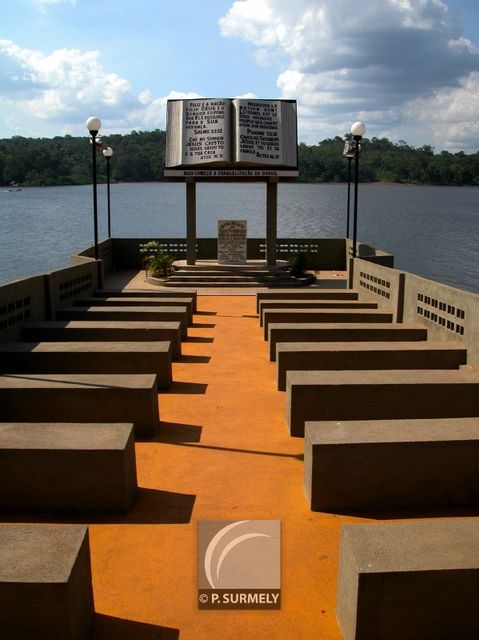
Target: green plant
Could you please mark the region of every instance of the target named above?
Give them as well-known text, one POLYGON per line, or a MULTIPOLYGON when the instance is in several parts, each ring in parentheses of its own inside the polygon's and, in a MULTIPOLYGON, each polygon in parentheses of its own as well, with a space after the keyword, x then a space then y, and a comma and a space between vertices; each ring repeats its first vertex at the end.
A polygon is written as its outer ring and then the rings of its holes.
POLYGON ((302 275, 308 266, 308 258, 307 254, 302 252, 292 255, 288 257, 289 267, 292 275, 297 276, 302 275))
POLYGON ((171 273, 173 264, 175 260, 175 257, 163 251, 159 250, 154 253, 154 254, 146 256, 144 259, 144 263, 146 268, 146 275, 152 275, 155 277, 167 277, 171 273))

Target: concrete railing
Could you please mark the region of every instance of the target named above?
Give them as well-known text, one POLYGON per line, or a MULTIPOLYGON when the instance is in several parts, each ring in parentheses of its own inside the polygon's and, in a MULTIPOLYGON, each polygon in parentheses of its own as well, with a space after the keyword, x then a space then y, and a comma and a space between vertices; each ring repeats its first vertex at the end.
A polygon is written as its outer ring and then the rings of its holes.
POLYGON ((468 349, 468 364, 479 365, 479 294, 471 293, 406 272, 371 263, 362 259, 355 259, 354 264, 353 285, 358 291, 363 299, 368 299, 378 302, 379 307, 392 310, 396 321, 420 323, 428 329, 429 339, 441 341, 458 341, 468 349))
MULTIPOLYGON (((311 269, 346 270, 346 251, 344 238, 323 239, 307 238, 290 239, 278 238, 277 243, 277 258, 281 260, 299 253, 307 253, 311 269)), ((146 238, 130 239, 114 238, 112 242, 113 265, 117 268, 138 268, 141 260, 139 250, 139 245, 154 240, 158 241, 161 249, 179 259, 186 259, 186 238, 146 238)), ((217 238, 197 238, 196 243, 197 259, 212 260, 217 259, 217 238)), ((266 255, 266 240, 262 238, 247 238, 247 258, 251 260, 264 260, 266 255)))

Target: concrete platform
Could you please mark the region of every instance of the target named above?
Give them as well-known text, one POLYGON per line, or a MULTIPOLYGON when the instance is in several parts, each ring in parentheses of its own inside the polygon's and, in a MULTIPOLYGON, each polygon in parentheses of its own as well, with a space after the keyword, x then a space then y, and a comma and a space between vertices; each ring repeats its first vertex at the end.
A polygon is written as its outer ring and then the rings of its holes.
POLYGON ((376 510, 424 507, 479 507, 479 417, 418 420, 388 420, 333 422, 305 422, 304 485, 307 500, 312 510, 327 512, 368 509, 376 510))
POLYGON ((479 608, 476 603, 479 590, 479 518, 455 518, 450 520, 389 523, 385 524, 356 524, 343 526, 341 531, 340 558, 336 611, 344 640, 470 640, 479 636, 479 608))
POLYGON ((139 375, 50 374, 12 374, 0 376, 0 422, 133 422, 136 437, 151 437, 157 432, 159 423, 158 392, 156 376, 151 374, 139 375))
POLYGON ((89 640, 91 635, 94 612, 88 531, 85 526, 51 525, 0 525, 0 615, 2 638, 6 640, 89 640))
POLYGON ((456 369, 467 363, 467 351, 460 343, 448 342, 359 342, 353 343, 345 342, 323 343, 276 343, 277 381, 278 390, 286 390, 286 371, 341 370, 419 369, 456 369))
POLYGON ((181 329, 181 337, 186 339, 188 322, 187 317, 187 310, 186 306, 174 307, 148 307, 146 306, 133 308, 92 306, 90 307, 64 307, 56 312, 56 320, 100 321, 130 321, 179 322, 181 329))
POLYGON ((176 290, 172 288, 165 289, 153 288, 113 288, 109 287, 95 291, 93 296, 106 297, 124 296, 131 297, 156 298, 163 299, 172 297, 177 298, 193 298, 193 311, 197 311, 197 293, 196 289, 186 289, 182 288, 176 290))
POLYGON ((139 374, 152 373, 158 376, 158 388, 165 389, 170 387, 172 380, 172 350, 171 343, 166 341, 156 342, 85 342, 78 342, 0 343, 0 373, 52 373, 139 374))
POLYGON ((0 510, 55 511, 128 511, 132 503, 137 486, 134 442, 133 437, 133 424, 111 423, 84 424, 74 423, 0 423, 0 510))
POLYGON ((122 307, 140 307, 144 306, 161 307, 177 307, 186 306, 187 312, 188 324, 192 323, 193 319, 193 297, 182 298, 178 297, 166 298, 140 297, 129 297, 125 296, 95 297, 79 298, 74 301, 75 306, 82 307, 100 306, 113 307, 117 306, 122 307))
POLYGON ((173 361, 181 356, 181 328, 179 322, 159 322, 85 321, 40 321, 25 323, 22 328, 22 338, 27 341, 47 342, 54 341, 61 342, 82 341, 128 342, 151 342, 166 341, 171 342, 173 361))
POLYGON ((363 309, 359 310, 349 309, 340 309, 328 310, 320 309, 316 310, 308 309, 266 309, 263 313, 264 340, 268 340, 268 328, 271 323, 294 323, 298 324, 303 323, 369 323, 379 324, 392 323, 393 315, 391 312, 377 309, 363 309))
POLYGON ((275 288, 274 291, 267 291, 257 292, 256 297, 256 311, 259 312, 259 302, 265 300, 292 300, 296 299, 307 300, 358 300, 358 291, 351 289, 326 289, 314 288, 288 289, 283 289, 275 288))
POLYGON ((381 371, 292 371, 287 373, 286 406, 286 422, 291 436, 304 436, 304 424, 308 421, 380 420, 467 417, 479 416, 479 371, 463 370, 385 370, 381 371))
POLYGON ((264 300, 259 302, 259 312, 260 326, 263 326, 263 312, 267 309, 317 309, 377 309, 378 305, 374 302, 366 302, 355 300, 333 300, 329 301, 321 300, 264 300))
POLYGON ((388 323, 369 325, 362 323, 343 324, 313 323, 274 323, 269 326, 268 334, 270 361, 276 361, 276 344, 286 342, 318 342, 378 342, 389 341, 393 342, 408 341, 423 341, 427 339, 427 330, 424 326, 417 323, 388 323))

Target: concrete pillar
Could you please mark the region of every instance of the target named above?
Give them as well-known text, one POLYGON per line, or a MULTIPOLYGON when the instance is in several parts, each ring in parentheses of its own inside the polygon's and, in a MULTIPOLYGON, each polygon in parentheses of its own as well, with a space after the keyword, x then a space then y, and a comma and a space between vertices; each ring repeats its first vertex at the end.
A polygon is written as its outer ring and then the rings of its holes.
POLYGON ((187 264, 194 265, 196 261, 196 181, 192 178, 186 178, 186 226, 187 248, 187 264))
POLYGON ((266 254, 267 264, 272 266, 276 265, 277 224, 277 196, 278 176, 269 177, 267 184, 266 223, 266 254))

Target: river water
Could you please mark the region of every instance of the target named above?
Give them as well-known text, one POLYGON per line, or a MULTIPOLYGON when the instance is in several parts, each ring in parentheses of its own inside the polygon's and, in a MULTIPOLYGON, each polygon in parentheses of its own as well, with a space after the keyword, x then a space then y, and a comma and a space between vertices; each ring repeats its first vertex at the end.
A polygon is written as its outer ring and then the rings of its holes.
MULTIPOLYGON (((445 187, 375 184, 360 185, 358 213, 358 240, 394 254, 396 267, 470 291, 479 292, 479 187, 445 187)), ((70 255, 93 244, 92 186, 58 187, 25 188, 18 192, 0 191, 0 283, 66 266, 70 255)), ((178 183, 113 184, 111 188, 112 237, 141 237, 152 238, 185 236, 185 185, 178 183)), ((346 208, 347 186, 332 184, 280 184, 278 191, 278 237, 344 237, 346 232, 346 208)), ((266 187, 260 183, 236 184, 201 184, 197 185, 197 237, 217 237, 217 219, 248 219, 248 237, 264 237, 266 187)), ((100 184, 98 191, 100 241, 107 236, 106 187, 100 184)))

